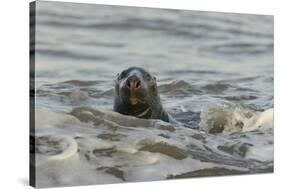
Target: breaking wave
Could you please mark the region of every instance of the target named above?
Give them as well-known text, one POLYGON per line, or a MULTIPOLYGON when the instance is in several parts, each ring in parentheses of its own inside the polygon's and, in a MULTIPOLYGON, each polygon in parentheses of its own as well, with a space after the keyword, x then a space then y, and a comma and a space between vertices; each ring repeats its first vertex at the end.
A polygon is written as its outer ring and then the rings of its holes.
POLYGON ((200 129, 192 129, 164 122, 160 120, 149 120, 126 116, 113 112, 87 107, 77 107, 68 112, 55 112, 46 108, 36 108, 36 116, 36 133, 34 137, 37 145, 35 149, 36 157, 36 167, 40 168, 38 183, 43 187, 79 185, 124 182, 147 181, 200 176, 228 174, 268 172, 273 166, 273 157, 269 154, 273 153, 273 139, 269 133, 272 132, 272 109, 264 112, 257 112, 235 107, 224 107, 216 105, 208 105, 201 111, 200 129), (265 134, 260 134, 259 129, 266 130, 265 134))

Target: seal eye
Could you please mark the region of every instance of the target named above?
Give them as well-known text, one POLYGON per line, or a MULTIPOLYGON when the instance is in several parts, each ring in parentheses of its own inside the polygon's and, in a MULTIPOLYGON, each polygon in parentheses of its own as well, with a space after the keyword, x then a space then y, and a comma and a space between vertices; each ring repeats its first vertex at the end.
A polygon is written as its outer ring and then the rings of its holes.
POLYGON ((146 73, 144 76, 145 79, 147 80, 151 80, 151 78, 150 74, 146 73))
POLYGON ((118 75, 118 78, 119 80, 125 78, 126 77, 126 73, 123 71, 124 72, 120 72, 122 73, 118 75))

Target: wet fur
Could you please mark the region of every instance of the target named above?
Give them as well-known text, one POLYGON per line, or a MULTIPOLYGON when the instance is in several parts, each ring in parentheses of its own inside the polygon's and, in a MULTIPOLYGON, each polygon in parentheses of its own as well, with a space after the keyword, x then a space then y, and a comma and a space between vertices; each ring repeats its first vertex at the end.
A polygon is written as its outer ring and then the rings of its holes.
POLYGON ((148 119, 160 119, 164 121, 169 122, 170 121, 169 116, 162 106, 158 92, 156 81, 156 78, 152 76, 149 72, 141 68, 137 67, 132 67, 125 70, 118 74, 115 83, 115 88, 114 107, 114 111, 118 112, 125 115, 129 115, 141 118, 148 119), (143 103, 139 103, 133 106, 129 101, 130 96, 130 92, 124 87, 124 83, 128 77, 132 75, 132 74, 136 74, 141 80, 143 84, 144 91, 142 91, 138 94, 135 94, 137 98, 142 99, 143 103))

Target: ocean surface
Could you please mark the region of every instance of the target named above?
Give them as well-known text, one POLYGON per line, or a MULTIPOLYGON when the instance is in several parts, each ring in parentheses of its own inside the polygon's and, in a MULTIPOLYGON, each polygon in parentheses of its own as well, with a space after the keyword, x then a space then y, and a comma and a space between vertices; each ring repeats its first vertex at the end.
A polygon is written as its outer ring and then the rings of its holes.
POLYGON ((35 78, 35 133, 30 133, 35 141, 34 151, 30 152, 35 154, 36 182, 39 187, 67 186, 160 180, 206 176, 262 173, 273 172, 274 163, 273 154, 274 145, 273 112, 274 105, 273 90, 273 45, 273 17, 262 15, 230 14, 209 12, 96 5, 37 1, 35 21, 30 24, 35 28, 35 39, 32 43, 31 49, 35 56, 35 78), (168 123, 158 120, 145 120, 123 115, 113 112, 114 83, 117 73, 131 66, 143 67, 157 77, 158 88, 163 106, 178 121, 184 123, 186 127, 168 123))

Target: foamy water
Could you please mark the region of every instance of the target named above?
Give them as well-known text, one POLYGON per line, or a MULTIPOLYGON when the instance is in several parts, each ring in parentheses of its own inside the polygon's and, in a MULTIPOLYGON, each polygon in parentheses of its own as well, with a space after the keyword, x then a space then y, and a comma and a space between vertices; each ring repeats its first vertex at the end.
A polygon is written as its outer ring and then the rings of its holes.
POLYGON ((35 131, 32 136, 36 143, 33 153, 35 153, 36 183, 40 187, 64 186, 162 180, 176 178, 273 172, 273 133, 273 18, 269 16, 247 15, 152 9, 57 3, 40 2, 37 4, 35 48, 35 131), (148 69, 157 77, 158 88, 164 108, 177 120, 186 126, 171 124, 158 120, 145 120, 123 115, 113 112, 114 81, 116 74, 129 66, 139 66, 148 69))

